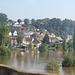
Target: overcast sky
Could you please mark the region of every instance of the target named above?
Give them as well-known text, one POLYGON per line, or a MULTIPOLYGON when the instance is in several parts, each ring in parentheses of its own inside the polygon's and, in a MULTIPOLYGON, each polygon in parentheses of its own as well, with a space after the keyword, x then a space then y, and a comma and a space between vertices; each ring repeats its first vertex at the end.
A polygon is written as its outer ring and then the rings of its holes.
POLYGON ((55 17, 58 18, 63 19, 67 18, 70 19, 75 20, 75 0, 0 0, 0 13, 4 13, 7 14, 8 18, 13 20, 22 19, 22 20, 26 18, 31 19, 33 18, 36 19, 50 18, 50 19, 55 17))

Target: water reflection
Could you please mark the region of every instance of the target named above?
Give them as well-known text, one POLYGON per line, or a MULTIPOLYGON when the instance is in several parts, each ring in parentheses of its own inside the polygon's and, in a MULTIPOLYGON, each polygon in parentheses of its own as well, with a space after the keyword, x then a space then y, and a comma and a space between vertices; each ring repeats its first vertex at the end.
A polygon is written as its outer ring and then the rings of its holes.
POLYGON ((61 66, 59 71, 46 71, 44 66, 46 65, 48 61, 49 61, 53 58, 54 59, 60 63, 62 62, 62 51, 52 51, 41 53, 40 53, 37 51, 31 51, 33 52, 25 51, 27 52, 21 51, 16 51, 15 53, 14 51, 10 57, 8 56, 0 56, 0 64, 6 64, 7 65, 16 67, 27 71, 40 72, 47 72, 56 74, 67 75, 75 75, 75 68, 63 68, 61 66))

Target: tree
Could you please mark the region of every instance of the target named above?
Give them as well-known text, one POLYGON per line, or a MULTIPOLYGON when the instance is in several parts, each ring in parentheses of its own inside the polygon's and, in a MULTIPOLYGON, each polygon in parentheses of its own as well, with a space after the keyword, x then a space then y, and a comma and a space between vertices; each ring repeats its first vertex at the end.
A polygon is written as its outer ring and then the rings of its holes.
POLYGON ((69 40, 68 43, 68 47, 71 48, 69 47, 73 48, 73 40, 69 40))
POLYGON ((34 45, 33 43, 32 40, 29 45, 29 46, 32 50, 34 45))
POLYGON ((19 19, 16 21, 20 24, 21 23, 21 19, 19 19))
POLYGON ((74 27, 74 31, 73 40, 73 48, 75 52, 75 29, 74 27))
POLYGON ((7 43, 7 39, 8 31, 8 27, 5 23, 1 23, 0 26, 0 55, 10 55, 11 52, 10 49, 6 48, 5 44, 7 43))
POLYGON ((24 19, 24 21, 25 25, 29 24, 29 19, 25 18, 27 19, 24 19))
POLYGON ((41 52, 45 52, 47 49, 47 44, 45 42, 43 45, 42 43, 39 47, 39 51, 41 52))
POLYGON ((46 64, 46 69, 51 70, 59 70, 59 66, 57 62, 55 60, 51 59, 50 62, 48 62, 47 66, 46 64))
POLYGON ((6 23, 1 23, 0 26, 0 45, 3 45, 1 44, 5 45, 7 37, 8 31, 8 25, 7 27, 6 23))
POLYGON ((7 22, 7 18, 8 19, 6 14, 2 13, 0 13, 0 23, 5 22, 7 22))
POLYGON ((45 37, 43 39, 43 43, 49 44, 49 38, 48 34, 45 34, 45 37))
POLYGON ((67 47, 66 38, 64 38, 63 42, 62 46, 63 44, 63 50, 66 51, 67 49, 67 47))
POLYGON ((17 36, 17 41, 19 46, 21 46, 22 41, 23 37, 24 36, 20 34, 20 35, 17 36))

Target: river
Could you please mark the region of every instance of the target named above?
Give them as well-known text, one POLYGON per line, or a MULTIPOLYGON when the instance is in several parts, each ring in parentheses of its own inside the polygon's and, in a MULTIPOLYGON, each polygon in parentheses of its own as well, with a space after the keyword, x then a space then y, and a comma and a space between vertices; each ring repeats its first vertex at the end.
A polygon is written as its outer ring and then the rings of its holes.
POLYGON ((15 51, 17 52, 13 52, 11 56, 0 56, 0 64, 3 64, 11 66, 22 69, 26 71, 37 72, 43 72, 48 73, 46 72, 50 73, 64 75, 75 75, 75 68, 71 68, 73 67, 69 68, 64 67, 66 68, 62 68, 62 67, 61 65, 59 71, 51 71, 45 70, 45 66, 48 62, 49 61, 53 58, 54 59, 55 59, 60 65, 63 59, 62 56, 62 54, 63 56, 62 51, 51 51, 43 53, 36 52, 32 52, 26 51, 27 52, 21 51, 15 51))

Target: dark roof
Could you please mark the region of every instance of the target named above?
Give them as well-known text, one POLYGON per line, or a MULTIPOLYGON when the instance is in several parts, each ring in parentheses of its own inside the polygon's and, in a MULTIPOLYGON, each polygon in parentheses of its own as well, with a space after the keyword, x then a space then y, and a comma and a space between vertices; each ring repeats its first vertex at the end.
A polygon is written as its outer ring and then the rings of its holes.
POLYGON ((14 33, 15 30, 11 30, 11 33, 14 33))
POLYGON ((25 38, 27 42, 28 41, 32 41, 32 38, 25 38))
POLYGON ((36 44, 41 43, 36 39, 34 39, 33 43, 36 44))

